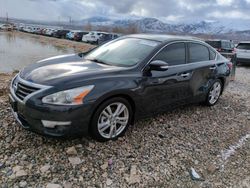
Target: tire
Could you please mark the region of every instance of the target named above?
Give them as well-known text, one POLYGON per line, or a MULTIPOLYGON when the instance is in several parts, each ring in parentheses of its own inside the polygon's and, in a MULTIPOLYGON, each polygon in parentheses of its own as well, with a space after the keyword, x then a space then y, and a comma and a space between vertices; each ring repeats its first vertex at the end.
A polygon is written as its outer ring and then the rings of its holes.
MULTIPOLYGON (((125 99, 120 97, 117 97, 109 99, 101 104, 94 113, 90 126, 90 131, 92 138, 98 141, 103 142, 110 140, 114 140, 124 135, 131 122, 132 118, 133 111, 131 106, 129 102, 125 99), (115 115, 116 111, 119 105, 121 112, 122 111, 122 113, 118 114, 120 115, 115 115), (112 113, 109 112, 110 108, 112 113), (111 113, 114 116, 110 116, 111 113), (124 111, 121 110, 124 108, 124 111), (121 122, 122 124, 119 123, 121 122)), ((118 112, 119 113, 119 109, 118 112)))
POLYGON ((222 80, 216 79, 211 86, 208 92, 205 103, 208 106, 213 106, 218 102, 223 90, 223 85, 221 81, 222 80))

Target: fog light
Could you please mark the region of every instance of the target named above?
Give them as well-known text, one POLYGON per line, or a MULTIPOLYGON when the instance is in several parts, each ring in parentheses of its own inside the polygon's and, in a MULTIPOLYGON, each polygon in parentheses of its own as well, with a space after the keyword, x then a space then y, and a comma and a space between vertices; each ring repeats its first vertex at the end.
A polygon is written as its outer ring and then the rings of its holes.
POLYGON ((55 128, 57 126, 64 126, 71 125, 71 122, 69 121, 67 122, 55 121, 41 120, 44 127, 49 128, 55 128))

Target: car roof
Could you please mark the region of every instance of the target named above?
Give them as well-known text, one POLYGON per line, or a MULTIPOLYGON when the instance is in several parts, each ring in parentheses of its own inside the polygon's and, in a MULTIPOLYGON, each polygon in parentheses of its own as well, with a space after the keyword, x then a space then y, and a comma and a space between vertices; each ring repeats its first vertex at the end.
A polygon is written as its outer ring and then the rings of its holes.
POLYGON ((80 30, 70 30, 70 32, 83 32, 80 30))
POLYGON ((88 33, 95 33, 108 34, 107 32, 97 31, 91 31, 88 33))
POLYGON ((249 44, 250 42, 250 41, 243 41, 239 42, 239 44, 249 44))
POLYGON ((187 36, 170 35, 158 34, 134 34, 132 35, 127 35, 127 37, 139 38, 143 39, 152 40, 160 42, 165 42, 179 40, 183 40, 194 41, 203 42, 203 40, 195 37, 187 36))
POLYGON ((209 39, 205 41, 209 41, 222 42, 234 42, 230 40, 218 39, 209 39))

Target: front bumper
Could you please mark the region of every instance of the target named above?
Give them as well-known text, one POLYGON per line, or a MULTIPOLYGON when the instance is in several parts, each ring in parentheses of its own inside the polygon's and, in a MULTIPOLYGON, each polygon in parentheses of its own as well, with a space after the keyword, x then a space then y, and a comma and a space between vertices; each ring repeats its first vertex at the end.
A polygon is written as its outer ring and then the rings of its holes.
POLYGON ((36 99, 34 95, 27 101, 21 101, 15 94, 11 88, 10 90, 9 99, 13 115, 17 121, 23 128, 36 133, 48 136, 57 137, 76 137, 83 136, 88 134, 89 130, 88 130, 90 122, 94 107, 93 103, 84 104, 80 106, 57 106, 53 105, 41 104, 35 101, 40 99, 36 99), (41 120, 52 122, 61 122, 61 125, 52 126, 51 128, 45 127, 41 120), (63 124, 63 122, 70 122, 70 124, 63 124))
POLYGON ((250 65, 250 58, 242 58, 238 57, 240 58, 237 57, 237 63, 245 64, 250 65))

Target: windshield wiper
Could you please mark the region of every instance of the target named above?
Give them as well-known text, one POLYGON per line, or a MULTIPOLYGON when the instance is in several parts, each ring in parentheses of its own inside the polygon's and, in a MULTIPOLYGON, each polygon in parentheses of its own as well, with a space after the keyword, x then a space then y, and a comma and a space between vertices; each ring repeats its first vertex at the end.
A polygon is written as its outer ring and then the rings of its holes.
POLYGON ((92 61, 93 61, 100 64, 111 65, 107 63, 98 59, 86 59, 92 61))

